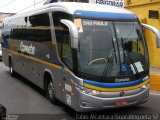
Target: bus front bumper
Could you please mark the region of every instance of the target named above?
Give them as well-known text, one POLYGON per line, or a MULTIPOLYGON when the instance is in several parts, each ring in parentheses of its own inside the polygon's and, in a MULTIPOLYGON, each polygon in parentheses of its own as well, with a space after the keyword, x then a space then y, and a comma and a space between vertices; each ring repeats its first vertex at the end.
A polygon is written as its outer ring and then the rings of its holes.
POLYGON ((103 93, 103 97, 99 96, 94 96, 78 91, 79 93, 79 98, 77 98, 79 103, 76 109, 76 111, 83 112, 90 111, 94 111, 106 109, 116 108, 129 106, 141 104, 147 102, 149 95, 149 83, 148 86, 144 89, 145 88, 140 88, 133 90, 127 91, 123 91, 127 94, 122 97, 119 96, 120 92, 116 92, 108 93, 110 92, 103 93), (104 97, 105 96, 107 97, 104 97))

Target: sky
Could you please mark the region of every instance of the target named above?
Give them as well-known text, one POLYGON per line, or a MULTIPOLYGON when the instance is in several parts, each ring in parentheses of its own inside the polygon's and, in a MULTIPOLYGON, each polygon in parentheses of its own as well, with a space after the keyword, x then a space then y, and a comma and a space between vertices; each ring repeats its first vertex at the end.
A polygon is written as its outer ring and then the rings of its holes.
POLYGON ((21 12, 23 10, 24 12, 24 9, 27 10, 35 8, 34 7, 34 3, 38 3, 40 4, 36 4, 35 7, 36 8, 43 5, 43 3, 47 0, 0 0, 0 12, 10 13, 14 13, 21 12), (25 9, 26 8, 28 8, 29 9, 25 9), (33 6, 31 7, 29 6, 33 6), (29 8, 27 7, 29 7, 31 8, 29 8))

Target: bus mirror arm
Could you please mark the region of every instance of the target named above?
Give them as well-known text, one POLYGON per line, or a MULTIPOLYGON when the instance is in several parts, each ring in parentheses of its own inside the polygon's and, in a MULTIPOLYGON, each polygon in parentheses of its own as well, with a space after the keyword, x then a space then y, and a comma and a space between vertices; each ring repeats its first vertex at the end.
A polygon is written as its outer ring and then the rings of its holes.
POLYGON ((78 30, 76 26, 72 21, 64 19, 61 19, 61 23, 62 23, 68 27, 70 32, 71 38, 71 48, 78 49, 78 45, 79 47, 78 42, 79 44, 78 39, 78 30))
POLYGON ((143 28, 149 29, 151 31, 156 35, 156 38, 157 48, 160 48, 160 33, 158 29, 150 25, 146 24, 142 24, 143 28))

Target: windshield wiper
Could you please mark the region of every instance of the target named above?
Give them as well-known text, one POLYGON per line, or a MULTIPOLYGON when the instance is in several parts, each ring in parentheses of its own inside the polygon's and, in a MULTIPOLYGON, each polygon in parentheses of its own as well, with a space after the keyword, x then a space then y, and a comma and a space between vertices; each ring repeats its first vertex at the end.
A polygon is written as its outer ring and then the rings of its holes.
POLYGON ((103 71, 101 80, 102 80, 107 76, 110 76, 111 68, 112 68, 113 60, 114 57, 116 53, 116 50, 111 50, 113 51, 110 51, 109 55, 105 58, 107 61, 107 62, 103 71), (109 74, 109 75, 108 75, 108 74, 109 74))
POLYGON ((107 62, 103 71, 101 80, 103 80, 106 76, 110 76, 111 70, 111 69, 113 66, 112 67, 113 63, 113 60, 115 55, 115 60, 116 64, 118 64, 118 60, 116 56, 116 50, 118 52, 116 49, 114 41, 114 38, 112 38, 112 42, 113 48, 109 53, 107 57, 104 58, 108 61, 107 62))

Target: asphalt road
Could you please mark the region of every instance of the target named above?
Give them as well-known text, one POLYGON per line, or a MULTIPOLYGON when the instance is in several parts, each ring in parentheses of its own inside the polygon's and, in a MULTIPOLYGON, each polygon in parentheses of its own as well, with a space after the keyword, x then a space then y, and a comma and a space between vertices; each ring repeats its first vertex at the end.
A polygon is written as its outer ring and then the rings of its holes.
MULTIPOLYGON (((45 97, 43 91, 25 79, 19 76, 15 78, 11 77, 9 73, 9 69, 2 63, 0 61, 0 103, 4 105, 7 109, 7 113, 10 115, 17 115, 17 113, 20 117, 18 118, 23 118, 25 115, 26 120, 27 120, 34 117, 40 116, 41 120, 42 119, 48 120, 46 118, 54 120, 52 119, 56 117, 57 117, 57 120, 59 120, 59 118, 61 118, 60 120, 70 120, 71 118, 84 119, 99 119, 101 118, 97 118, 97 116, 107 120, 108 120, 107 116, 110 115, 114 115, 114 120, 115 119, 121 120, 123 119, 127 119, 122 115, 137 115, 140 117, 147 117, 144 115, 149 115, 147 116, 148 118, 147 119, 151 120, 156 119, 154 120, 159 120, 160 118, 157 114, 160 114, 160 94, 156 93, 153 93, 151 90, 149 101, 146 103, 142 105, 137 106, 118 109, 109 110, 93 112, 89 113, 77 113, 63 104, 61 103, 55 105, 49 102, 45 97), (144 116, 139 116, 139 115, 143 115, 144 116)), ((16 116, 7 116, 10 117, 18 117, 16 116)), ((113 117, 113 116, 109 116, 109 117, 113 117)), ((136 116, 131 116, 134 117, 136 116)))

